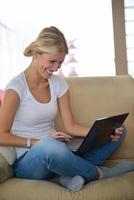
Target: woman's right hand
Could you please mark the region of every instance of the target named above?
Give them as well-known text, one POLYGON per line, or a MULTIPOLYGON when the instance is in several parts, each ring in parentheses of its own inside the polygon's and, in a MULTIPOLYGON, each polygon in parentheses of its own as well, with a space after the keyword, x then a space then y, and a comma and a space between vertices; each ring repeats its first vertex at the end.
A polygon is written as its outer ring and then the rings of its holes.
POLYGON ((49 133, 49 137, 50 136, 57 139, 62 141, 66 143, 69 143, 71 138, 73 138, 71 136, 63 132, 57 131, 53 131, 49 133))

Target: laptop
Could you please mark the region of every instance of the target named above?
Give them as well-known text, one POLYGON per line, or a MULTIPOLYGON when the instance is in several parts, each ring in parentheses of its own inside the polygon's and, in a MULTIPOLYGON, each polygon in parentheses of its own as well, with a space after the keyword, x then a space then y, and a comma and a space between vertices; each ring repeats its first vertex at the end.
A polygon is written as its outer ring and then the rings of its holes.
POLYGON ((113 116, 96 119, 91 128, 88 132, 86 137, 81 137, 83 138, 78 137, 74 138, 68 145, 73 152, 78 155, 81 156, 83 155, 91 149, 105 145, 107 143, 111 142, 111 134, 115 134, 115 129, 121 127, 129 114, 130 113, 121 113, 123 114, 115 115, 113 116))

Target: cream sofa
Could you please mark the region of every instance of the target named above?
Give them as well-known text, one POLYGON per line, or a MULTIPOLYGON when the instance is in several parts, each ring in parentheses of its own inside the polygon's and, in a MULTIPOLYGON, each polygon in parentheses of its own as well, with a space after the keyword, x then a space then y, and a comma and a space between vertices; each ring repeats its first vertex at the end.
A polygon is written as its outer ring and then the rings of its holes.
MULTIPOLYGON (((70 87, 71 99, 71 103, 73 112, 77 121, 82 124, 90 127, 94 120, 98 117, 108 116, 120 113, 126 112, 130 112, 130 114, 125 122, 128 132, 127 136, 123 144, 118 151, 113 154, 104 164, 110 166, 123 159, 134 160, 134 79, 130 76, 117 76, 115 77, 86 77, 67 78, 67 81, 70 87)), ((85 185, 81 191, 73 193, 53 182, 45 181, 40 181, 21 179, 12 177, 4 181, 0 184, 0 200, 90 200, 134 200, 134 171, 119 176, 91 182, 85 185)), ((62 130, 63 128, 62 123, 57 115, 56 125, 58 130, 62 130)), ((0 159, 4 159, 2 155, 0 159)))

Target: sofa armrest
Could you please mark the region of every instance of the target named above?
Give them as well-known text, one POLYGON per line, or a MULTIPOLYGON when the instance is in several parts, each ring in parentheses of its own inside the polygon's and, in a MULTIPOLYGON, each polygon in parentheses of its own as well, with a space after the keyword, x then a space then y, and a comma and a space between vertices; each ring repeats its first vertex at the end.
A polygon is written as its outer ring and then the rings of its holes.
POLYGON ((13 172, 12 165, 11 167, 2 155, 0 155, 0 183, 1 183, 7 179, 13 176, 13 172))

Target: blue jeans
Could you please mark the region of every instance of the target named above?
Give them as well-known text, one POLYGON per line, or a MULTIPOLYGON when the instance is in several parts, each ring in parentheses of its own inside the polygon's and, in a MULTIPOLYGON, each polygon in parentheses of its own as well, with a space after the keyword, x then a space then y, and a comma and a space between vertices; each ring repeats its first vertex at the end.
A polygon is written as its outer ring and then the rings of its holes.
POLYGON ((34 145, 32 147, 29 151, 16 160, 13 167, 16 177, 23 178, 38 180, 44 180, 51 179, 55 174, 63 176, 68 176, 72 177, 78 175, 82 176, 85 180, 87 182, 92 181, 97 179, 98 172, 97 170, 97 166, 102 165, 102 164, 122 143, 124 139, 126 133, 126 129, 124 127, 123 133, 118 142, 111 142, 101 147, 94 149, 91 150, 82 157, 78 156, 71 151, 65 143, 51 137, 46 137, 40 140, 34 145))

